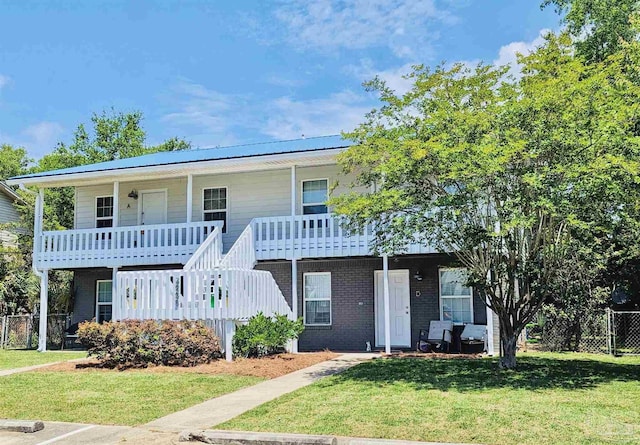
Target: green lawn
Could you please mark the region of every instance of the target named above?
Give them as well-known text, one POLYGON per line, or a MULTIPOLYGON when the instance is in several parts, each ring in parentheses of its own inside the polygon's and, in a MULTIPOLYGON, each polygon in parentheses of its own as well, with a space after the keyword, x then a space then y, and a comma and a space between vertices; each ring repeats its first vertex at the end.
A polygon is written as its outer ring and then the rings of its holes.
POLYGON ((41 364, 49 363, 86 357, 86 352, 49 351, 42 353, 30 350, 0 350, 0 370, 5 369, 17 368, 41 364))
POLYGON ((133 371, 120 372, 114 371, 91 371, 87 372, 28 372, 0 378, 0 418, 17 418, 105 424, 139 425, 206 400, 258 382, 260 378, 223 375, 206 375, 191 373, 152 373, 133 371))
POLYGON ((379 359, 359 365, 339 375, 325 379, 259 407, 222 425, 225 429, 324 434, 395 439, 496 444, 582 443, 587 444, 640 444, 640 357, 617 358, 582 354, 523 354, 519 354, 519 372, 498 371, 496 359, 465 360, 399 359, 379 359))

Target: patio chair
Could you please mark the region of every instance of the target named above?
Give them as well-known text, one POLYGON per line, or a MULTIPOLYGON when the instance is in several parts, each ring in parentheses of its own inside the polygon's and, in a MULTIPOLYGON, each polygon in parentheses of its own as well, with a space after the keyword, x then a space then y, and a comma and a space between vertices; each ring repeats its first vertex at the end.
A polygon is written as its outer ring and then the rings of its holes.
POLYGON ((485 325, 466 324, 460 336, 461 346, 461 352, 466 353, 479 353, 487 349, 487 329, 485 325))
POLYGON ((449 352, 452 338, 453 326, 453 322, 449 321, 431 320, 428 331, 422 329, 420 330, 417 345, 417 350, 423 352, 428 352, 432 351, 437 352, 449 352))

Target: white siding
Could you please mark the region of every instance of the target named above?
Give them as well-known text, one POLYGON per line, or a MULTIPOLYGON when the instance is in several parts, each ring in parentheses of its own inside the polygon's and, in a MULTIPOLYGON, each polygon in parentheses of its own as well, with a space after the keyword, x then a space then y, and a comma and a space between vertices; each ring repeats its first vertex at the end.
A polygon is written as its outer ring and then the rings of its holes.
MULTIPOLYGON (((227 187, 228 226, 223 238, 225 251, 229 248, 251 220, 256 217, 278 216, 291 215, 291 173, 289 169, 256 172, 193 176, 193 221, 203 221, 203 189, 213 187, 227 187)), ((138 202, 127 196, 134 189, 140 192, 144 190, 167 189, 168 203, 168 223, 186 222, 186 191, 187 177, 160 181, 120 182, 119 206, 120 210, 120 226, 138 225, 138 202)), ((77 195, 76 228, 95 228, 95 196, 112 195, 113 187, 112 183, 98 186, 79 187, 75 190, 77 195)), ((297 169, 297 192, 296 203, 297 213, 301 213, 301 192, 303 179, 328 178, 330 187, 339 179, 340 167, 336 165, 314 167, 301 167, 297 169)), ((346 189, 340 186, 334 193, 341 193, 346 189)))
MULTIPOLYGON (((14 205, 13 199, 2 192, 0 192, 0 226, 8 223, 17 222, 20 220, 20 215, 14 205)), ((12 247, 16 247, 16 233, 12 230, 0 230, 0 241, 6 245, 12 247)))

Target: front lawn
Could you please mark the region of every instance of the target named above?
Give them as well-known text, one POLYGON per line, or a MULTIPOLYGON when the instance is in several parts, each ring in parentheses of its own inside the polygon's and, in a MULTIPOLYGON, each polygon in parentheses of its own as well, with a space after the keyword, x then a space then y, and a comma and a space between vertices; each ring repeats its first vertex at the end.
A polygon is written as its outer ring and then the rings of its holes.
POLYGON ((106 424, 139 425, 220 395, 257 383, 262 379, 256 377, 221 375, 203 375, 192 373, 151 373, 135 371, 96 371, 90 372, 30 372, 0 377, 0 418, 14 418, 106 424))
POLYGON ((322 434, 412 440, 498 444, 581 443, 631 444, 640 443, 640 357, 615 358, 608 356, 577 354, 519 353, 519 370, 515 372, 498 371, 496 359, 429 359, 415 358, 379 359, 359 365, 339 375, 328 378, 263 405, 216 428, 243 430, 322 434))
POLYGON ((9 369, 56 362, 86 357, 86 352, 49 351, 42 353, 31 350, 0 350, 0 370, 5 369, 9 369))

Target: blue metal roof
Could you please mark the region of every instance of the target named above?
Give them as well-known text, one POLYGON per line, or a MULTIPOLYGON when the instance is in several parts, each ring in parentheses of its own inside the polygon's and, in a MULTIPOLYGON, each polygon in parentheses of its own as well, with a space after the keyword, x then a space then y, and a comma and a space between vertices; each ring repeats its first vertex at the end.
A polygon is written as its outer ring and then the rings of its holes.
POLYGON ((95 172, 164 165, 228 159, 313 151, 347 147, 353 144, 339 135, 315 137, 300 139, 249 144, 203 149, 195 149, 171 152, 163 152, 123 159, 56 170, 14 177, 12 180, 65 175, 79 173, 95 172))

